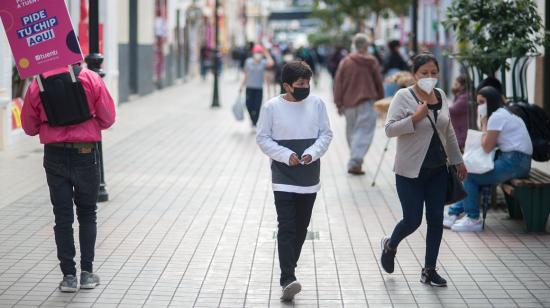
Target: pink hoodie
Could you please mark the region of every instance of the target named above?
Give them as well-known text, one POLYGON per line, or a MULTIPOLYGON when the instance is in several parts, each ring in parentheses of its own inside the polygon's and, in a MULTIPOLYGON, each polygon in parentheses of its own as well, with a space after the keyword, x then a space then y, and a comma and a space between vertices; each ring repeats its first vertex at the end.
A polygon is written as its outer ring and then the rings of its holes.
MULTIPOLYGON (((98 74, 90 70, 83 68, 78 77, 84 88, 87 98, 92 118, 82 123, 74 125, 57 127, 52 127, 47 124, 47 117, 40 99, 38 85, 36 80, 33 81, 28 90, 25 97, 21 115, 23 128, 26 134, 33 136, 39 134, 41 143, 44 144, 62 142, 95 142, 101 140, 101 130, 109 128, 115 122, 115 104, 104 82, 98 74)), ((68 72, 68 68, 59 68, 42 74, 46 77, 64 72, 68 72)))

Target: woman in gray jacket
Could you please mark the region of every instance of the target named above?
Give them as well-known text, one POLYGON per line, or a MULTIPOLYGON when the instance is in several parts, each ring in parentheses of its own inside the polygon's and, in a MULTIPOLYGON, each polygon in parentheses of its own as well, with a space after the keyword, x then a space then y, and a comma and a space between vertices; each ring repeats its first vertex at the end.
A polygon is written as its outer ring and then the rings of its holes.
POLYGON ((382 248, 381 265, 386 272, 390 273, 394 272, 394 260, 398 245, 406 237, 415 231, 421 224, 424 205, 425 203, 427 226, 425 266, 421 273, 421 282, 435 286, 446 286, 446 281, 436 272, 436 264, 443 231, 443 214, 449 173, 447 165, 455 165, 460 179, 464 179, 466 172, 454 130, 451 124, 447 98, 443 91, 435 88, 439 75, 439 65, 432 53, 421 53, 413 58, 412 72, 417 82, 411 87, 399 90, 393 98, 388 113, 385 128, 387 137, 397 137, 397 150, 395 160, 396 186, 403 212, 403 219, 398 223, 390 237, 384 237, 381 244, 382 248))

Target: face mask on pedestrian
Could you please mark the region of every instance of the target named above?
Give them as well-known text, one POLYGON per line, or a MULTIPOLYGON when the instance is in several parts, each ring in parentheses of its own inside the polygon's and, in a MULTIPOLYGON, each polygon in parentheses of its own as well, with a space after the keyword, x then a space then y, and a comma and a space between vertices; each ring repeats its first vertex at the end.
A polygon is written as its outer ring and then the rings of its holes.
POLYGON ((290 54, 288 54, 284 56, 283 59, 284 61, 288 63, 289 62, 293 61, 294 59, 294 57, 290 54))
POLYGON ((418 79, 417 83, 420 88, 426 93, 428 94, 432 93, 433 89, 434 89, 436 84, 437 84, 438 80, 437 78, 430 77, 426 77, 424 78, 418 79))
POLYGON ((487 104, 485 103, 483 104, 478 105, 477 110, 477 116, 478 114, 477 120, 478 128, 481 128, 481 119, 487 116, 487 104))
POLYGON ((305 99, 309 96, 310 92, 310 87, 294 87, 293 92, 291 93, 294 98, 298 101, 301 101, 305 99))
POLYGON ((259 61, 261 61, 263 59, 263 55, 259 53, 255 53, 253 56, 254 60, 259 61))

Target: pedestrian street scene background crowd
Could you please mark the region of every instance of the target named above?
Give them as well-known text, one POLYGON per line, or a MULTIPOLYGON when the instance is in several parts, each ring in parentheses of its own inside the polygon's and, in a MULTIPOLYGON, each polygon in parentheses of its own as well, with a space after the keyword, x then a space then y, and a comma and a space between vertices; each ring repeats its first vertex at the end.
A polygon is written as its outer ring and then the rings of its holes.
POLYGON ((452 0, 429 1, 229 0, 72 0, 32 1, 4 0, 0 5, 0 216, 0 307, 550 307, 550 61, 547 56, 550 51, 550 4, 536 0, 486 1, 452 0))

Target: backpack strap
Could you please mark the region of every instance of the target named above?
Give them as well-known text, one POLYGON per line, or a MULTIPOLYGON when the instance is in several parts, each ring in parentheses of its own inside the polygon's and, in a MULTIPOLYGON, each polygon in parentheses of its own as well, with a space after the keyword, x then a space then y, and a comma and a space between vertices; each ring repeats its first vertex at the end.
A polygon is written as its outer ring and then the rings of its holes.
POLYGON ((45 92, 44 86, 42 82, 42 78, 43 78, 41 74, 40 74, 35 77, 35 78, 37 81, 38 86, 39 88, 39 92, 45 92))
MULTIPOLYGON (((79 65, 74 66, 72 65, 68 65, 69 73, 72 82, 76 84, 79 80, 78 79, 78 77, 83 68, 79 65)), ((39 90, 40 92, 44 92, 45 90, 42 80, 46 79, 43 74, 40 74, 36 76, 37 84, 38 82, 39 90)))

